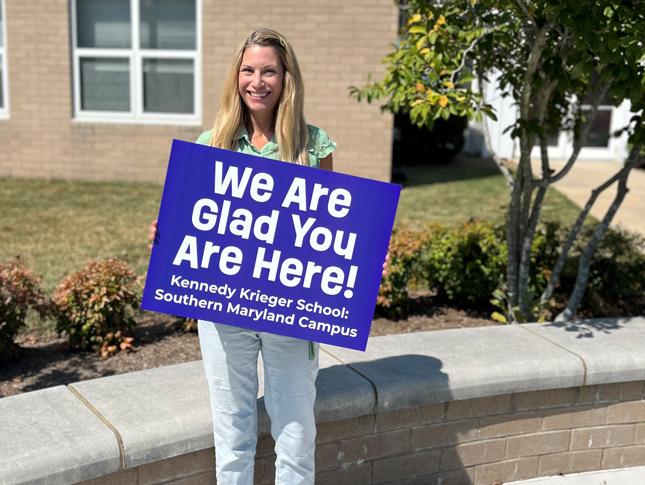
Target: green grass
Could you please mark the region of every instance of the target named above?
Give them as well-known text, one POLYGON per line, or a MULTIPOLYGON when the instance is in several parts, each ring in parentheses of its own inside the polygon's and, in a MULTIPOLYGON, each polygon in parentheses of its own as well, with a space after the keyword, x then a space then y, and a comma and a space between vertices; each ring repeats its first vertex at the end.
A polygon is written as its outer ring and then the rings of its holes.
POLYGON ((64 276, 77 270, 90 260, 117 257, 127 261, 140 275, 145 272, 148 258, 147 235, 149 224, 156 216, 161 195, 161 186, 154 184, 132 183, 106 183, 74 182, 0 178, 0 262, 20 254, 31 270, 43 277, 43 287, 50 292, 64 276))
MULTIPOLYGON (((405 225, 412 226, 428 222, 437 222, 445 224, 459 224, 471 218, 486 220, 496 223, 504 222, 510 195, 504 178, 494 165, 489 162, 473 159, 462 159, 447 165, 418 167, 402 167, 401 171, 406 174, 407 180, 403 185, 395 226, 405 225)), ((566 225, 571 224, 579 213, 580 209, 557 191, 550 189, 545 198, 541 217, 542 221, 558 221, 566 225)))

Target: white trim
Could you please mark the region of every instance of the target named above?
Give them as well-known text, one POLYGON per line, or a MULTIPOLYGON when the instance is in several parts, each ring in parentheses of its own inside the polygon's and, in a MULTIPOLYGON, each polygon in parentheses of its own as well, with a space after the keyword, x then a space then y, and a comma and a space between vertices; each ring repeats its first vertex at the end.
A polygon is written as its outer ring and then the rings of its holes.
POLYGON ((142 109, 140 105, 143 103, 143 78, 141 60, 138 55, 140 40, 140 35, 139 0, 130 0, 131 34, 131 45, 132 53, 130 75, 130 108, 134 113, 135 119, 141 119, 142 109))
POLYGON ((2 19, 2 28, 0 32, 0 35, 2 39, 2 47, 0 47, 0 55, 2 59, 2 89, 2 94, 3 104, 0 108, 0 119, 9 119, 10 115, 9 88, 8 66, 7 53, 7 37, 6 32, 7 21, 5 4, 5 0, 0 0, 0 12, 2 19))
POLYGON ((81 123, 96 122, 135 124, 161 124, 199 126, 201 122, 202 111, 201 48, 202 0, 195 0, 195 50, 155 49, 140 49, 140 4, 140 0, 130 0, 131 48, 77 48, 77 31, 76 0, 72 0, 71 4, 73 65, 74 117, 72 121, 81 123), (193 61, 193 113, 183 114, 143 112, 143 59, 176 59, 193 61), (113 58, 127 58, 129 62, 130 109, 126 112, 90 111, 81 109, 80 76, 80 61, 82 57, 113 58))
POLYGON ((195 44, 196 52, 194 62, 194 109, 195 117, 199 124, 201 124, 202 116, 202 17, 202 0, 196 0, 196 46, 195 44))
POLYGON ((94 116, 94 112, 90 112, 86 115, 78 118, 72 119, 72 123, 85 124, 95 124, 100 123, 129 125, 134 124, 162 125, 175 126, 192 126, 197 127, 201 126, 201 121, 188 119, 179 116, 175 117, 166 113, 163 113, 150 118, 138 119, 130 118, 132 119, 123 118, 121 112, 111 113, 113 117, 109 117, 110 113, 100 112, 94 116))

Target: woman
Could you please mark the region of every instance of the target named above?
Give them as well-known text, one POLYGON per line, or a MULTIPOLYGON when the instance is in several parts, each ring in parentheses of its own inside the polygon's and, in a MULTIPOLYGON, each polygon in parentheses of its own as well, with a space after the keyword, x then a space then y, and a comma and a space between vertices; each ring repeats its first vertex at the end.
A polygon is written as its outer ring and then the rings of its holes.
MULTIPOLYGON (((263 356, 265 387, 264 402, 271 421, 271 433, 276 443, 276 483, 288 485, 314 483, 314 455, 316 430, 314 417, 315 383, 318 367, 318 344, 302 340, 199 320, 198 329, 203 362, 209 387, 215 439, 217 484, 252 484, 256 439, 258 375, 257 366, 259 351, 263 356)), ((332 170, 332 155, 335 145, 323 130, 306 124, 303 112, 304 100, 303 82, 294 51, 288 41, 281 34, 269 29, 259 29, 247 38, 237 54, 225 83, 220 107, 212 130, 199 136, 197 143, 309 166, 332 170)))
MULTIPOLYGON (((258 388, 257 361, 261 351, 264 365, 264 403, 271 422, 271 433, 276 443, 276 484, 313 484, 315 475, 314 458, 316 429, 313 409, 316 393, 315 382, 318 371, 318 344, 298 339, 199 320, 198 327, 203 363, 209 387, 216 454, 217 484, 252 484, 257 430, 257 412, 256 403, 258 388)), ((305 123, 303 112, 304 100, 304 87, 295 54, 289 42, 280 34, 270 29, 260 29, 250 35, 238 51, 225 83, 220 106, 213 129, 200 135, 197 143, 309 166, 332 170, 332 155, 335 145, 323 130, 305 123)), ((150 238, 154 238, 157 224, 153 221, 150 238)), ((386 274, 388 255, 383 266, 383 275, 386 274)))

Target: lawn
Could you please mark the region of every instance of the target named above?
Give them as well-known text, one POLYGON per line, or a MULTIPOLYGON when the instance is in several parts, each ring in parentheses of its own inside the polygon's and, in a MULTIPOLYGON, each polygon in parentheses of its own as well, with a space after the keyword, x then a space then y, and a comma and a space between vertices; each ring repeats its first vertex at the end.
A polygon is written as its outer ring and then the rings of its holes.
MULTIPOLYGON (((402 167, 398 170, 406 175, 407 179, 404 183, 397 213, 396 225, 411 225, 427 222, 439 222, 445 224, 458 224, 471 218, 486 220, 503 224, 509 199, 509 191, 501 174, 492 162, 474 158, 462 158, 446 165, 419 167, 402 167)), ((550 189, 545 197, 541 220, 559 221, 565 225, 571 224, 580 212, 579 208, 556 190, 550 189)))
MULTIPOLYGON (((50 293, 64 276, 78 269, 90 260, 115 257, 125 260, 140 274, 145 274, 148 259, 147 236, 149 223, 156 217, 162 186, 148 183, 84 182, 52 181, 0 178, 0 262, 20 254, 34 272, 42 277, 44 289, 50 293)), ((508 198, 508 192, 502 176, 489 164, 473 160, 463 160, 446 166, 404 169, 408 180, 404 183, 396 224, 418 224, 429 220, 450 224, 459 223, 473 217, 502 223, 508 198)), ((546 197, 544 217, 571 222, 577 213, 577 207, 555 191, 546 197)))
POLYGON ((156 217, 162 189, 158 184, 136 183, 112 183, 74 182, 0 178, 0 262, 20 254, 32 270, 43 277, 43 287, 50 292, 64 276, 78 269, 89 260, 116 257, 126 260, 140 275, 145 272, 148 258, 147 237, 149 222, 156 217))

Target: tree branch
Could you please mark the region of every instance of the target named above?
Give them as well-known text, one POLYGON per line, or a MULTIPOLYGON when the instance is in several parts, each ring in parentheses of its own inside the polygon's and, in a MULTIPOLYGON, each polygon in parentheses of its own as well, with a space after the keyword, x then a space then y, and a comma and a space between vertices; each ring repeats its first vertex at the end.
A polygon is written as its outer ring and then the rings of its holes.
MULTIPOLYGON (((530 196, 535 186, 539 187, 534 199, 528 201, 530 214, 522 238, 518 275, 518 287, 519 307, 522 318, 528 321, 531 317, 531 295, 529 295, 529 281, 531 265, 531 249, 544 198, 548 187, 548 182, 537 183, 531 178, 530 182, 531 186, 530 196)), ((552 80, 543 86, 541 90, 536 93, 535 111, 536 121, 542 125, 553 93, 558 81, 552 80)), ((543 174, 549 172, 548 153, 545 137, 543 133, 539 136, 542 168, 543 174)))
POLYGON ((549 182, 554 183, 566 176, 574 164, 583 145, 586 141, 596 116, 599 101, 605 96, 612 82, 606 82, 598 86, 598 90, 593 89, 591 111, 588 119, 580 135, 574 142, 573 152, 561 170, 550 178, 549 182))
POLYGON ((483 33, 472 41, 470 45, 463 51, 461 61, 458 67, 454 70, 452 72, 450 76, 450 80, 453 84, 455 81, 455 77, 464 67, 466 62, 467 56, 476 46, 479 41, 487 35, 501 28, 501 26, 497 26, 489 29, 485 29, 483 33))
POLYGON ((522 0, 515 0, 515 3, 528 19, 533 20, 533 18, 531 14, 530 14, 526 5, 522 0))
MULTIPOLYGON (((618 180, 622 180, 626 181, 630 171, 636 165, 640 148, 640 144, 633 147, 625 164, 619 171, 595 189, 593 191, 571 230, 551 274, 547 285, 540 298, 540 303, 544 304, 551 298, 559 279, 571 249, 592 207, 599 195, 612 185, 618 180)), ((617 195, 604 218, 602 223, 599 223, 596 230, 607 220, 607 226, 608 226, 615 212, 622 201, 622 197, 617 204, 617 199, 620 194, 617 191, 617 195), (608 220, 609 212, 615 207, 608 220)), ((600 239, 604 234, 605 228, 599 236, 600 239)), ((576 280, 576 288, 578 285, 578 280, 576 280)), ((564 311, 560 315, 564 317, 564 311)), ((586 277, 584 284, 586 288, 586 277)), ((596 232, 593 233, 595 238, 596 232)))
MULTIPOLYGON (((484 138, 485 144, 489 154, 504 177, 508 188, 512 190, 514 182, 513 176, 509 169, 495 152, 492 146, 492 141, 488 124, 485 118, 482 120, 484 138)), ((485 95, 483 87, 484 83, 483 76, 478 72, 478 88, 483 102, 485 103, 485 95)))
POLYGON ((576 315, 577 309, 584 295, 587 285, 589 274, 589 267, 594 253, 597 247, 607 230, 612 220, 629 190, 627 187, 627 181, 630 173, 636 164, 641 147, 638 143, 631 150, 629 157, 624 166, 618 173, 618 186, 616 194, 612 203, 602 220, 596 227, 590 240, 585 247, 580 257, 578 267, 578 272, 574 288, 565 309, 556 317, 555 321, 564 321, 572 319, 576 315))

